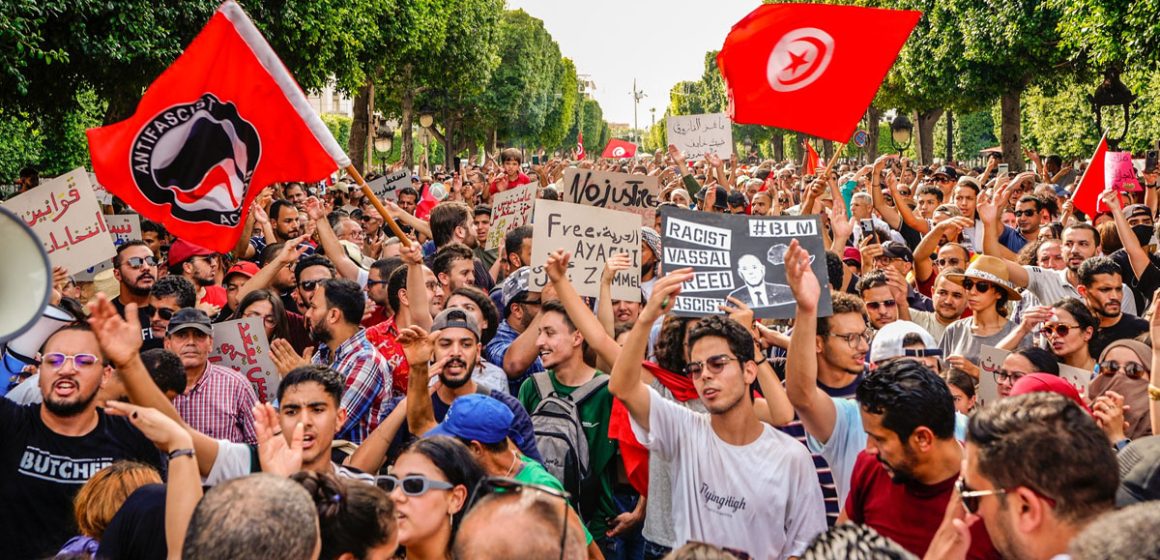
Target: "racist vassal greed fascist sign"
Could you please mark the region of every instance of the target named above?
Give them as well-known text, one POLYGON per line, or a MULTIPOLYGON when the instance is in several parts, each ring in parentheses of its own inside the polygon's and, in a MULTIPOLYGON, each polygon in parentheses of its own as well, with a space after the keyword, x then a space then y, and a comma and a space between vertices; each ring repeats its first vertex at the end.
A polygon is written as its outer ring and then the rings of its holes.
MULTIPOLYGON (((687 267, 692 267, 694 277, 682 286, 682 290, 674 303, 673 312, 681 316, 721 315, 719 306, 728 304, 726 297, 733 296, 753 309, 755 318, 793 318, 796 309, 795 300, 786 279, 784 255, 795 238, 810 256, 812 269, 823 288, 828 281, 820 219, 816 217, 759 217, 699 212, 666 206, 659 211, 662 219, 662 270, 668 272, 687 267)), ((832 312, 829 291, 823 289, 817 316, 830 316, 832 312)))
POLYGON ((551 252, 562 249, 572 254, 567 274, 580 296, 599 297, 600 281, 605 264, 609 257, 621 252, 628 253, 633 263, 628 270, 621 271, 612 279, 612 299, 639 301, 641 297, 640 282, 640 271, 642 242, 640 217, 629 213, 556 201, 539 199, 535 203, 533 229, 531 291, 541 291, 548 281, 544 267, 551 252))

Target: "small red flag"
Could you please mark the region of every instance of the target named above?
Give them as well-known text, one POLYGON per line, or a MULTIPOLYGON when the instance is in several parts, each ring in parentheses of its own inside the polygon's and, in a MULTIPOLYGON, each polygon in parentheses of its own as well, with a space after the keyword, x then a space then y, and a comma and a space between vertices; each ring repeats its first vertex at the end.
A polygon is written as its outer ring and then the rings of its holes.
POLYGON ((819 155, 808 141, 805 142, 806 154, 802 176, 811 175, 815 175, 818 167, 819 159, 819 155))
POLYGON ((756 124, 792 130, 840 142, 848 141, 910 33, 921 16, 921 12, 834 5, 804 4, 767 4, 759 7, 733 26, 716 60, 726 84, 730 116, 735 123, 756 124))
POLYGON ((577 148, 576 155, 576 159, 581 161, 586 158, 586 154, 583 143, 582 136, 582 130, 578 130, 577 148))
POLYGON ((289 181, 320 181, 351 162, 307 101, 305 95, 249 18, 235 2, 227 1, 179 57, 145 92, 133 116, 118 123, 87 131, 93 167, 99 182, 146 218, 163 223, 175 236, 222 253, 232 249, 240 235, 252 201, 267 184, 289 181))
POLYGON ((611 139, 607 145, 601 157, 606 158, 634 158, 638 147, 633 143, 617 139, 611 139))

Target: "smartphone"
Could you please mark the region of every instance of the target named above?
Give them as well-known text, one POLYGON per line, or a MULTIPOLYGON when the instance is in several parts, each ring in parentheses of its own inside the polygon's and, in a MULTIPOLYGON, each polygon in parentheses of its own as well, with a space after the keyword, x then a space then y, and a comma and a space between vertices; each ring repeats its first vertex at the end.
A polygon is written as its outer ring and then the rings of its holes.
POLYGON ((1158 164, 1160 164, 1160 151, 1152 150, 1146 152, 1144 171, 1146 173, 1150 173, 1157 170, 1158 164))
POLYGON ((540 157, 537 155, 533 155, 532 158, 532 164, 537 166, 540 162, 540 157))
POLYGON ((1009 164, 1005 163, 1000 163, 997 167, 998 176, 1004 176, 1008 174, 1009 170, 1009 164))
POLYGON ((863 239, 872 238, 877 242, 877 236, 874 228, 873 221, 869 219, 864 219, 860 221, 860 225, 863 239))

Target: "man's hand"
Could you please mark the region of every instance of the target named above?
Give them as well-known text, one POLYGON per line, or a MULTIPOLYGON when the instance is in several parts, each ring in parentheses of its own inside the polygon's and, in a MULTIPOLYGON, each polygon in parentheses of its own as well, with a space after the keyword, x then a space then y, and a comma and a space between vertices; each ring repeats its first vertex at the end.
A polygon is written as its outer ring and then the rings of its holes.
POLYGON ((262 226, 269 224, 269 218, 267 213, 263 207, 255 200, 251 207, 251 212, 256 223, 262 226))
POLYGON ((555 283, 567 278, 568 266, 571 254, 561 249, 553 251, 549 254, 545 269, 550 281, 555 283))
POLYGON ((406 266, 420 266, 424 264, 422 250, 419 244, 413 243, 408 246, 404 246, 400 245, 400 256, 406 266))
POLYGON ((784 256, 786 277, 800 312, 815 313, 821 297, 821 288, 818 280, 812 269, 808 254, 795 239, 791 243, 784 256))
POLYGON ((270 342, 270 353, 271 359, 281 375, 285 376, 291 371, 298 367, 310 365, 313 354, 313 348, 307 348, 302 355, 297 354, 288 341, 279 338, 270 342))
POLYGON ((305 200, 304 205, 307 215, 310 220, 314 221, 326 218, 326 212, 321 201, 316 197, 311 196, 305 200))
POLYGON ((1118 193, 1111 189, 1107 189, 1102 192, 1100 196, 1100 201, 1106 206, 1114 212, 1118 212, 1122 211, 1120 200, 1118 193))
POLYGON ((887 267, 883 269, 887 279, 887 286, 890 290, 892 295, 899 306, 907 305, 908 286, 904 277, 895 269, 891 267, 887 267))
POLYGON ((647 324, 651 324, 668 312, 672 307, 681 289, 683 283, 693 278, 692 268, 682 268, 665 275, 656 282, 652 293, 637 319, 647 324))
MULTIPOLYGON (((601 276, 601 284, 606 285, 611 285, 614 279, 616 274, 622 271, 632 268, 632 260, 628 253, 624 252, 620 252, 615 254, 607 260, 601 276)), ((551 263, 551 257, 548 262, 551 263)))
POLYGON ((943 520, 929 546, 923 560, 965 560, 971 543, 970 527, 979 521, 979 517, 967 513, 962 503, 957 487, 953 492, 945 511, 943 520))
POLYGON ((126 304, 125 313, 127 319, 120 316, 105 294, 99 293, 96 300, 89 303, 89 323, 105 357, 117 367, 123 366, 138 355, 143 342, 141 327, 136 304, 126 304))
POLYGON ((288 477, 302 469, 302 451, 304 432, 304 425, 298 421, 289 437, 283 434, 278 415, 273 406, 267 403, 258 403, 252 409, 255 431, 257 436, 259 460, 263 472, 288 477))
POLYGON ((282 248, 277 257, 280 263, 287 265, 297 263, 308 247, 302 244, 308 239, 308 235, 303 235, 296 238, 289 240, 282 248))
POLYGON ((166 453, 178 449, 193 449, 192 437, 186 429, 175 421, 156 409, 143 407, 120 401, 110 400, 105 403, 106 412, 112 415, 127 417, 134 426, 160 449, 166 453))
POLYGON ((729 304, 718 306, 721 311, 728 314, 729 318, 751 331, 754 337, 755 343, 761 338, 756 328, 756 323, 753 310, 743 302, 736 298, 727 295, 726 299, 729 304))
POLYGON ((427 364, 430 360, 433 354, 435 333, 429 333, 421 327, 411 326, 400 330, 397 341, 403 348, 405 356, 409 364, 427 364))
POLYGON ((625 533, 640 525, 644 519, 644 515, 643 511, 638 514, 635 510, 621 513, 611 520, 609 527, 605 535, 611 538, 625 533))

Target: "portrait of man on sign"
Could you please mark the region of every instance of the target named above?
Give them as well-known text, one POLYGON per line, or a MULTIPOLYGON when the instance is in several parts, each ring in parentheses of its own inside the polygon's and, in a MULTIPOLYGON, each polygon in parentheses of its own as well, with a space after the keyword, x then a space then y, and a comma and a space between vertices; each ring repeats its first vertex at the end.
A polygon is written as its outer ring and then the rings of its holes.
POLYGON ((752 308, 770 307, 794 303, 793 296, 788 285, 769 282, 765 282, 766 267, 757 256, 747 254, 738 259, 738 272, 742 286, 730 292, 729 296, 737 299, 752 308))

